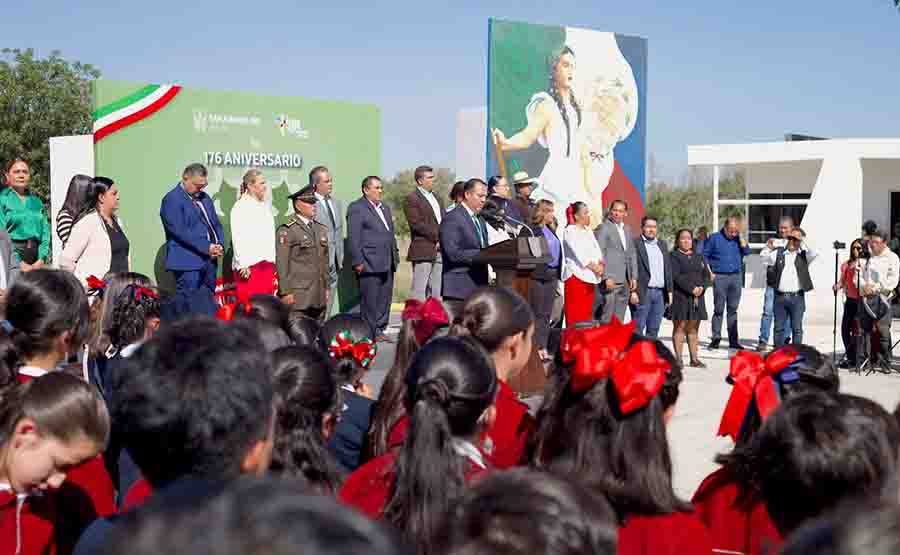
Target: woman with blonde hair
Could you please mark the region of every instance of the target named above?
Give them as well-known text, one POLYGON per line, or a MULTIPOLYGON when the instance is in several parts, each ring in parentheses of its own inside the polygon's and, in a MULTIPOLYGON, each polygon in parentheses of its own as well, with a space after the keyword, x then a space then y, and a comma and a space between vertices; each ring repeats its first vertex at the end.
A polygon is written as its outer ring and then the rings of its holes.
POLYGON ((265 201, 267 186, 266 180, 261 171, 257 169, 249 169, 243 177, 240 198, 232 209, 230 217, 233 252, 233 268, 235 272, 235 282, 239 302, 246 302, 252 295, 263 294, 271 295, 275 293, 275 226, 274 217, 270 208, 265 201))
POLYGON ((520 237, 532 236, 545 238, 547 242, 550 261, 537 266, 532 274, 528 292, 528 300, 535 317, 535 341, 538 346, 542 359, 550 358, 547 347, 551 314, 561 275, 561 269, 563 260, 561 243, 556 234, 556 229, 554 213, 554 202, 544 199, 538 201, 532 214, 529 229, 520 231, 520 237))

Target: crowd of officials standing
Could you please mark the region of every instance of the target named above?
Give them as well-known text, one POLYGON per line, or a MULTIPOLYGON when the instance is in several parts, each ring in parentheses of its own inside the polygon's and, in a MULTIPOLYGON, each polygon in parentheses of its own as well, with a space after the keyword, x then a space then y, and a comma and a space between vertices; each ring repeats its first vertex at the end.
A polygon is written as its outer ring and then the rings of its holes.
MULTIPOLYGON (((129 242, 116 213, 119 192, 113 179, 74 178, 57 232, 65 242, 60 269, 44 268, 50 225, 28 191, 28 163, 18 160, 6 167, 7 188, 0 195, 3 314, 0 320, 0 551, 18 554, 65 553, 379 554, 679 554, 889 554, 899 546, 898 419, 870 400, 840 392, 840 375, 829 357, 801 343, 802 297, 814 255, 804 244, 802 230, 789 229, 786 244, 769 244, 777 343, 786 343, 786 317, 794 340, 767 353, 744 350, 732 356, 728 379, 735 386, 723 410, 718 434, 735 442, 689 501, 674 491, 667 425, 674 416, 684 378, 682 359, 655 336, 667 310, 696 363, 696 323, 704 319, 703 292, 712 280, 719 333, 726 306, 730 326, 739 298, 732 272, 748 250, 734 220, 696 246, 690 230, 678 231, 674 251, 657 237, 657 219, 644 217, 637 238, 622 223, 628 206, 616 200, 602 224, 593 230, 588 206, 571 204, 562 230, 548 201, 528 204, 528 176, 458 184, 447 209, 433 193, 433 171, 421 166, 403 208, 414 234, 409 254, 420 297, 405 301, 395 358, 377 398, 363 381, 384 338, 394 272, 400 262, 392 213, 382 201, 383 182, 372 175, 361 182, 362 197, 345 207, 333 195, 328 168, 314 168, 308 185, 292 195, 294 214, 277 229, 265 204, 266 177, 255 169, 246 173, 231 224, 239 302, 216 308, 212 296, 218 261, 225 253, 223 228, 208 194, 206 168, 192 163, 162 202, 160 213, 167 240, 166 267, 176 275, 177 294, 164 303, 149 277, 130 272, 129 242), (523 234, 546 238, 549 261, 534 274, 530 300, 504 287, 489 287, 490 269, 475 260, 483 247, 523 234), (539 409, 533 411, 518 398, 508 381, 526 368, 536 341, 552 362, 539 409), (361 313, 329 315, 340 267, 346 260, 360 279, 361 313), (568 323, 557 347, 543 346, 560 280, 568 323), (349 253, 338 255, 344 226, 349 253)), ((854 285, 861 296, 881 295, 896 275, 895 258, 884 254, 877 235, 868 239, 874 261, 861 267, 854 285)))

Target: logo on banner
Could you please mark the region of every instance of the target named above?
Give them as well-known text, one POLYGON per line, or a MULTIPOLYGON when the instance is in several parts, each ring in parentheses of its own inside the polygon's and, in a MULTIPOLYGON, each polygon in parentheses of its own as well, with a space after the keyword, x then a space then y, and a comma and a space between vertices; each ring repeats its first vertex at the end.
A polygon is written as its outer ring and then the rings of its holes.
POLYGON ((202 133, 206 133, 208 129, 209 123, 208 113, 203 111, 194 110, 193 115, 194 129, 198 132, 202 133))
POLYGON ((301 139, 307 139, 309 136, 309 131, 303 128, 302 124, 299 119, 290 117, 284 114, 275 115, 275 123, 280 132, 283 137, 289 134, 301 139))
POLYGON ((194 128, 197 132, 205 134, 209 132, 223 132, 228 131, 229 127, 235 126, 248 127, 260 127, 261 121, 258 116, 240 115, 225 114, 210 112, 203 110, 193 110, 193 122, 194 128))

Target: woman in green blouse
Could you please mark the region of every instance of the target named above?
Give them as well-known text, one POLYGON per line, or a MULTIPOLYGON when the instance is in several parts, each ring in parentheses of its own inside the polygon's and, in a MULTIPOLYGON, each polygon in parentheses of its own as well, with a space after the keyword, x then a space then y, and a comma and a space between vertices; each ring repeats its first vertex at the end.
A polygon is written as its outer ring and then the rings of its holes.
POLYGON ((5 177, 7 185, 0 193, 0 223, 8 232, 12 240, 15 252, 20 262, 20 267, 23 272, 42 267, 50 251, 50 228, 43 202, 27 190, 30 180, 30 169, 26 161, 20 158, 15 158, 5 167, 5 177))

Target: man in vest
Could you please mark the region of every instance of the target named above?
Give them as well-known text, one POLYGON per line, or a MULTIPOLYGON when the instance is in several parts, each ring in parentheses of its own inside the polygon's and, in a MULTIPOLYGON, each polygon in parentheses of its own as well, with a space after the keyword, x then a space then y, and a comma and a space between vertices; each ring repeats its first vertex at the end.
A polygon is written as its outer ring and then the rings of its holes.
POLYGON ((774 273, 774 322, 775 348, 785 346, 787 322, 790 320, 792 343, 799 344, 803 342, 802 322, 805 310, 805 293, 812 290, 813 286, 808 269, 809 264, 816 258, 817 254, 807 247, 804 241, 806 235, 800 227, 791 230, 787 238, 787 245, 772 249, 764 249, 760 254, 764 262, 773 267, 774 273))

